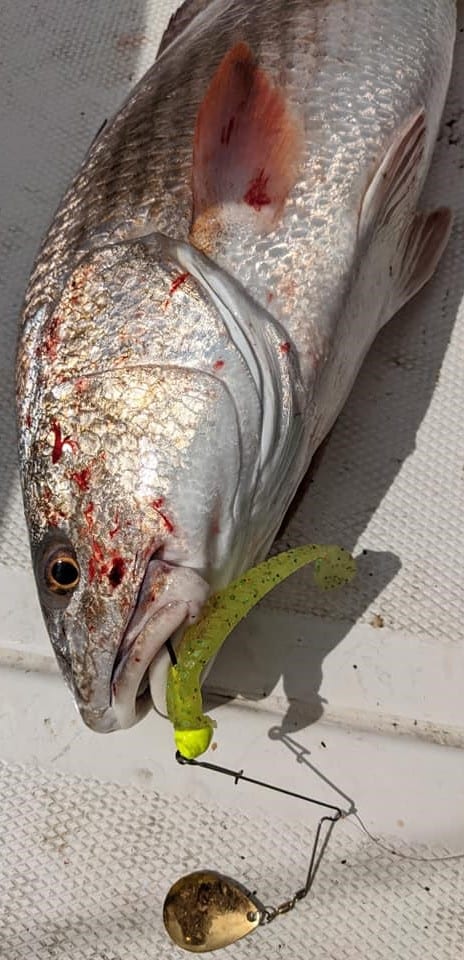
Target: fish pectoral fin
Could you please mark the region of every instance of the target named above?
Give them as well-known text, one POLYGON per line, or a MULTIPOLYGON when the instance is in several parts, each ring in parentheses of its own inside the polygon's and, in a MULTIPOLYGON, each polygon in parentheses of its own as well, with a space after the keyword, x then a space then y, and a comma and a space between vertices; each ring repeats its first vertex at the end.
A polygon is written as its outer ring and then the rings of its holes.
POLYGON ((402 127, 392 142, 366 190, 361 207, 358 226, 358 238, 368 238, 374 231, 377 235, 393 221, 393 231, 399 230, 399 239, 390 269, 392 279, 391 308, 390 315, 398 311, 410 298, 414 296, 431 277, 445 249, 451 228, 452 214, 448 208, 441 208, 429 213, 415 213, 412 199, 417 193, 417 188, 412 190, 420 170, 424 152, 426 134, 425 111, 421 108, 414 113, 402 127))
POLYGON ((425 114, 422 108, 412 115, 395 136, 366 190, 361 207, 358 224, 358 238, 363 237, 375 228, 376 232, 388 224, 397 209, 407 202, 407 198, 417 174, 423 157, 426 133, 425 114))
POLYGON ((190 240, 198 249, 211 253, 221 235, 240 223, 257 232, 266 232, 273 228, 280 216, 289 193, 296 181, 302 154, 303 137, 300 125, 287 101, 284 91, 275 86, 265 71, 259 67, 247 43, 239 42, 224 56, 211 81, 198 111, 193 148, 193 213, 190 240))
POLYGON ((395 312, 399 309, 422 288, 431 277, 443 253, 448 241, 452 223, 452 213, 450 209, 443 207, 429 213, 417 213, 406 235, 401 250, 401 258, 396 288, 396 299, 394 305, 395 312))

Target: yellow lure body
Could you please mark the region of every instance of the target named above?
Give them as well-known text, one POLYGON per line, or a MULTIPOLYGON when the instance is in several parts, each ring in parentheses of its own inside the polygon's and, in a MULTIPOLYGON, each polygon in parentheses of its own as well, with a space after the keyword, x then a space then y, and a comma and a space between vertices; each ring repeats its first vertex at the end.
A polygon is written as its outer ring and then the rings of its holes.
POLYGON ((169 669, 166 695, 167 713, 174 727, 175 742, 178 750, 185 758, 193 759, 206 751, 211 743, 214 727, 213 721, 203 713, 201 686, 201 675, 206 665, 218 651, 225 640, 237 625, 267 593, 297 570, 310 563, 314 563, 314 578, 320 589, 331 589, 348 582, 353 578, 356 570, 355 561, 347 551, 337 546, 309 545, 295 548, 272 557, 252 568, 228 586, 220 590, 210 597, 205 606, 200 620, 186 630, 177 652, 177 664, 169 669))

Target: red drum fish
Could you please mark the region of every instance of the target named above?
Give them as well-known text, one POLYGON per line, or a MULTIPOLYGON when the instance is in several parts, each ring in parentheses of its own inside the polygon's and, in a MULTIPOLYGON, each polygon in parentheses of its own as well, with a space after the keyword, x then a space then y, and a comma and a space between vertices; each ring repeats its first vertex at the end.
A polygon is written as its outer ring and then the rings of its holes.
POLYGON ((209 592, 223 586, 266 555, 312 456, 339 414, 368 350, 381 327, 431 276, 447 242, 451 217, 447 208, 422 213, 417 207, 435 143, 452 64, 456 11, 452 0, 189 0, 172 19, 155 62, 115 117, 97 137, 60 206, 40 252, 27 291, 20 335, 17 382, 21 475, 36 583, 51 642, 85 723, 99 732, 129 726, 142 716, 149 703, 148 670, 158 661, 162 670, 166 642, 197 617, 209 592))

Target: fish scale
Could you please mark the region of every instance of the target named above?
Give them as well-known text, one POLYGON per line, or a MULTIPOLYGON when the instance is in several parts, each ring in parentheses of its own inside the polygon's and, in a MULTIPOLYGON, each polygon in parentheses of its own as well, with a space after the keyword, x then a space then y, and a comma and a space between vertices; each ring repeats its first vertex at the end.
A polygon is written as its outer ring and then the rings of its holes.
POLYGON ((18 355, 18 414, 21 475, 37 585, 49 634, 85 722, 96 729, 111 730, 137 721, 147 708, 146 674, 166 667, 165 641, 195 619, 210 590, 223 587, 266 554, 313 455, 343 406, 365 355, 381 326, 429 279, 444 249, 451 224, 449 210, 418 214, 417 207, 435 141, 451 69, 456 11, 454 0, 260 0, 189 1, 172 20, 156 62, 91 147, 46 236, 26 293, 18 355))

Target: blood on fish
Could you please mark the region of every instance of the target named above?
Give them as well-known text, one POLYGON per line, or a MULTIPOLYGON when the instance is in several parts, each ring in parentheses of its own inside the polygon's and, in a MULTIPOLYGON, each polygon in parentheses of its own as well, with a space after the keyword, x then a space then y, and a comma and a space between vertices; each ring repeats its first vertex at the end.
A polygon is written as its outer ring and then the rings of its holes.
POLYGON ((122 557, 118 556, 113 558, 112 566, 108 574, 108 578, 112 587, 115 588, 120 585, 124 576, 125 572, 125 563, 122 557))
POLYGON ((184 272, 175 277, 171 283, 167 299, 165 300, 164 305, 165 309, 169 304, 170 300, 178 288, 187 280, 189 276, 189 272, 184 272))
POLYGON ((284 342, 280 344, 280 350, 283 354, 287 354, 289 353, 291 348, 291 344, 288 342, 284 342))
POLYGON ((184 272, 174 279, 171 284, 169 292, 171 297, 175 291, 186 281, 189 275, 188 272, 184 272))
POLYGON ((59 342, 58 330, 63 318, 60 315, 56 314, 51 318, 50 326, 46 337, 43 343, 37 348, 36 353, 37 356, 47 355, 50 360, 55 360, 57 356, 57 349, 59 342))
POLYGON ((55 421, 52 424, 52 430, 54 434, 54 442, 52 452, 52 463, 56 464, 60 459, 64 450, 67 449, 74 453, 78 450, 78 443, 69 436, 62 438, 61 429, 60 424, 55 421))
POLYGON ((81 394, 87 389, 89 381, 87 379, 83 378, 79 378, 75 383, 75 388, 77 393, 81 394))
POLYGON ((71 474, 71 479, 76 483, 80 490, 85 491, 89 489, 91 474, 90 468, 86 467, 80 471, 76 471, 71 474))
POLYGON ((223 368, 225 364, 224 360, 220 359, 222 360, 217 360, 213 365, 213 369, 217 370, 221 370, 223 368))
POLYGON ((111 555, 110 562, 105 561, 104 551, 101 545, 97 540, 92 540, 92 554, 89 560, 88 570, 89 582, 93 582, 96 576, 101 580, 106 575, 113 589, 120 585, 125 574, 126 570, 126 563, 122 557, 114 553, 111 555))
POLYGON ((30 429, 32 425, 32 418, 30 414, 31 413, 28 413, 25 418, 25 424, 26 428, 30 429))
POLYGON ((93 543, 93 553, 95 560, 99 563, 103 562, 104 557, 103 550, 100 544, 96 540, 93 543))
POLYGON ((162 519, 169 533, 173 533, 175 528, 171 521, 169 519, 160 509, 164 503, 164 498, 162 497, 156 500, 152 501, 151 505, 153 508, 159 515, 162 519))
POLYGON ((266 189, 270 177, 264 175, 264 168, 262 168, 257 176, 251 181, 243 198, 245 203, 247 204, 257 211, 260 211, 262 207, 271 204, 271 199, 266 189))

